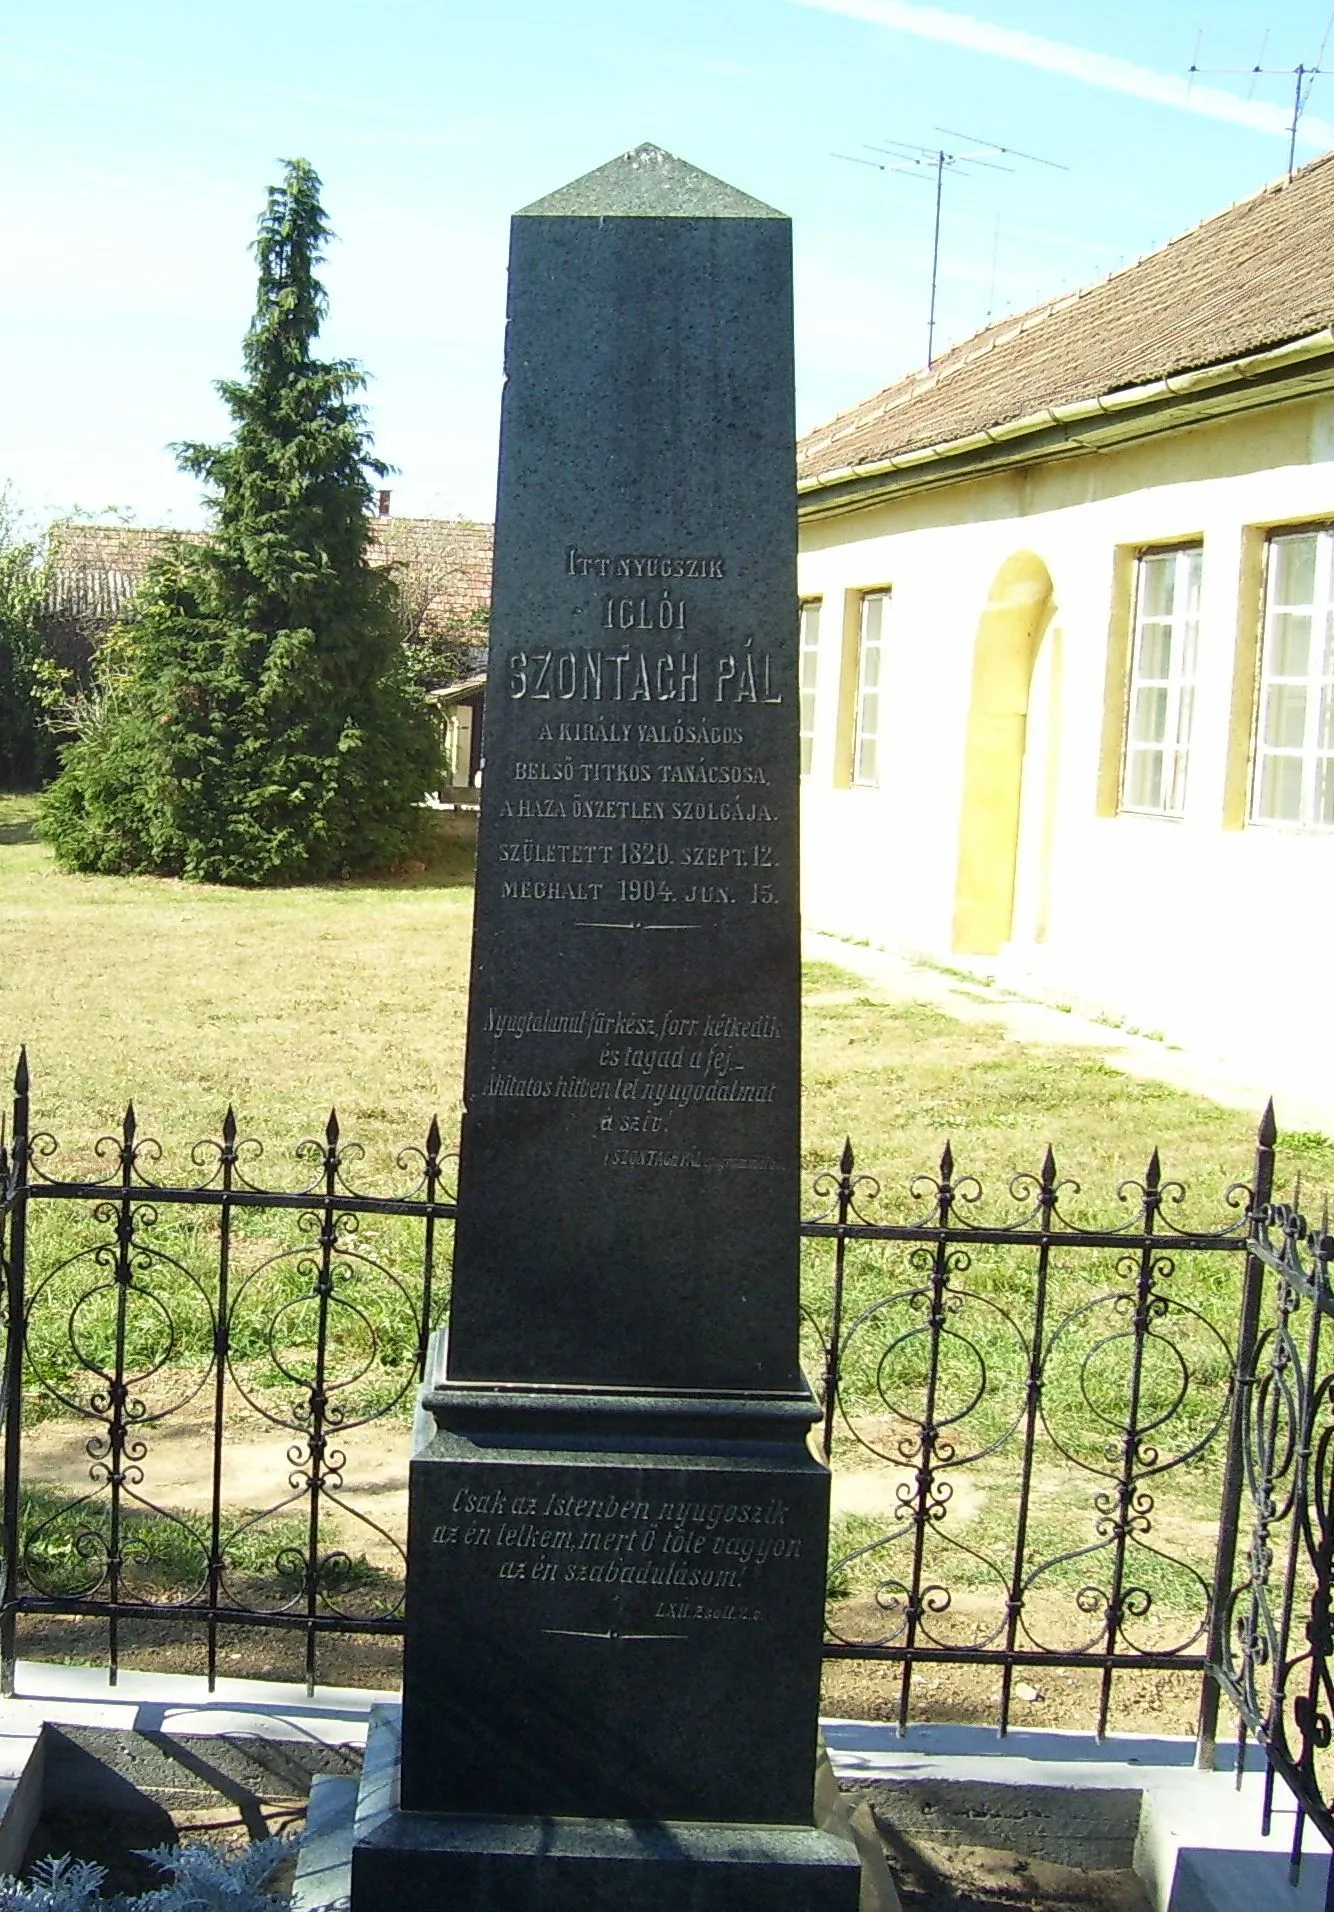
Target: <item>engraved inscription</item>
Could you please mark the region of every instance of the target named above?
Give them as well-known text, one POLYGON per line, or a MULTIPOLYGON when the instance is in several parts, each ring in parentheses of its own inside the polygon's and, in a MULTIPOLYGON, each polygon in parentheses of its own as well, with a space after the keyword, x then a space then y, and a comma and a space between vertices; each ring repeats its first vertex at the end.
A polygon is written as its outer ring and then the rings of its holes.
POLYGON ((698 580, 724 579, 726 575, 725 560, 720 556, 687 556, 656 554, 613 554, 581 552, 574 544, 566 548, 564 570, 567 576, 627 579, 668 578, 698 580))
POLYGON ((774 845, 755 835, 780 817, 763 795, 772 783, 762 721, 753 736, 745 724, 706 714, 708 705, 760 709, 784 702, 779 663, 751 640, 716 650, 678 647, 671 637, 686 628, 687 606, 667 580, 723 580, 728 571, 722 555, 589 552, 573 542, 565 546, 564 573, 570 580, 664 582, 660 595, 601 592, 586 610, 605 628, 651 634, 656 643, 511 650, 499 673, 518 723, 517 752, 491 769, 505 787, 498 815, 530 826, 497 843, 502 899, 515 904, 598 905, 576 922, 583 931, 640 931, 698 928, 702 915, 776 904, 783 872, 774 845), (684 826, 742 825, 747 834, 721 841, 684 841, 676 833, 634 842, 582 832, 535 832, 535 823, 684 826), (558 706, 691 706, 688 714, 561 716, 558 706), (692 787, 711 793, 699 801, 675 793, 692 787), (684 907, 689 918, 659 916, 684 907), (537 722, 521 723, 528 709, 537 722))
POLYGON ((711 1621, 756 1621, 764 1616, 757 1598, 780 1591, 772 1585, 774 1568, 802 1559, 803 1539, 786 1531, 792 1508, 774 1495, 755 1501, 676 1500, 642 1496, 584 1495, 542 1488, 537 1493, 508 1494, 498 1489, 477 1492, 460 1487, 445 1520, 431 1528, 432 1545, 470 1556, 488 1578, 513 1583, 601 1586, 651 1594, 651 1617, 711 1621), (745 1596, 717 1604, 680 1596, 686 1592, 745 1596))
MULTIPOLYGON (((512 650, 505 661, 504 678, 507 697, 514 702, 657 702, 779 705, 784 701, 777 667, 770 653, 747 644, 739 651, 720 651, 704 659, 699 650, 583 649, 512 650)), ((684 630, 685 601, 664 598, 654 611, 648 599, 606 599, 602 621, 606 628, 684 630), (630 607, 617 613, 613 623, 613 606, 630 607), (653 621, 644 621, 651 609, 653 621)))
POLYGON ((481 1033, 495 1044, 494 1059, 477 1092, 482 1099, 588 1105, 595 1130, 608 1139, 605 1167, 690 1169, 709 1173, 741 1169, 770 1172, 778 1166, 769 1155, 718 1156, 690 1147, 641 1149, 616 1146, 612 1138, 664 1135, 674 1114, 702 1105, 768 1107, 775 1102, 778 1087, 765 1068, 766 1045, 778 1043, 782 1029, 778 1017, 723 1012, 700 1016, 667 1009, 655 1015, 629 1015, 610 1009, 490 1008, 481 1033), (507 1045, 557 1038, 565 1066, 553 1068, 540 1049, 511 1064, 507 1045), (571 1054, 571 1041, 586 1045, 571 1054))
POLYGON ((659 600, 643 597, 637 598, 608 594, 604 597, 601 622, 604 629, 622 631, 685 630, 685 599, 673 598, 666 590, 659 600))
MULTIPOLYGON (((787 866, 783 780, 772 743, 787 714, 791 658, 750 637, 716 640, 708 590, 682 595, 678 584, 707 586, 728 576, 722 555, 591 551, 572 541, 564 547, 564 575, 590 643, 542 642, 542 634, 496 658, 494 681, 503 691, 509 747, 489 766, 498 824, 493 854, 503 901, 511 907, 552 911, 581 935, 611 938, 699 930, 722 922, 756 923, 790 895, 796 872, 787 866)), ((770 1110, 778 1096, 778 1021, 743 1017, 619 1016, 612 1003, 581 1011, 568 1002, 491 1010, 484 1031, 492 1045, 471 1091, 480 1103, 545 1102, 601 1138, 604 1167, 627 1170, 774 1173, 765 1131, 731 1133, 704 1118, 707 1108, 770 1110), (508 1045, 525 1037, 521 1062, 508 1045)))

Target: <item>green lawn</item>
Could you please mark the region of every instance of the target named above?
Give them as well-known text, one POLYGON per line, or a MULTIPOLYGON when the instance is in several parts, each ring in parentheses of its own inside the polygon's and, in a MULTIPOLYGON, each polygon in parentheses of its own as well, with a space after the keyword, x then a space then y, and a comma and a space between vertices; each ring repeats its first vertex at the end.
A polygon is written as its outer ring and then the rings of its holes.
MULTIPOLYGON (((367 1153, 354 1178, 369 1191, 403 1184, 392 1158, 421 1139, 434 1112, 451 1147, 460 1105, 471 895, 468 848, 443 836, 429 867, 411 877, 259 893, 61 874, 36 836, 33 800, 0 797, 0 1065, 28 1045, 35 1125, 59 1137, 71 1168, 134 1100, 141 1130, 163 1141, 162 1174, 190 1174, 189 1151, 234 1102, 242 1132, 262 1138, 273 1180, 290 1182, 292 1148, 321 1131, 331 1106, 367 1153)), ((990 1024, 960 1023, 928 1005, 889 1005, 845 971, 818 963, 805 969, 804 1209, 820 1207, 811 1184, 836 1162, 846 1135, 882 1193, 863 1192, 875 1220, 929 1211, 931 1191, 910 1184, 935 1170, 948 1139, 960 1174, 978 1176, 986 1192, 971 1212, 988 1221, 1016 1217, 1011 1177, 1038 1172, 1048 1142, 1056 1148, 1066 1213, 1080 1221, 1128 1219, 1117 1184, 1142 1178, 1151 1150, 1190 1193, 1174 1216, 1205 1228, 1234 1217, 1224 1191, 1251 1176, 1255 1120, 1174 1090, 1118 1074, 1091 1052, 1018 1043, 990 1024)), ((953 1440, 963 1493, 949 1519, 932 1525, 926 1566, 958 1590, 965 1633, 972 1599, 994 1607, 1011 1556, 1033 1252, 983 1246, 952 1277, 969 1295, 951 1321, 986 1363, 987 1395, 970 1407, 977 1357, 956 1340, 943 1360, 937 1414, 968 1408, 953 1440)), ((1095 1411, 1115 1413, 1126 1386, 1123 1340, 1081 1377, 1082 1354, 1126 1325, 1109 1302, 1050 1359, 1026 1559, 1033 1565, 1094 1542, 1105 1433, 1095 1411)), ((922 1410, 922 1310, 905 1297, 854 1334, 844 1372, 845 1404, 863 1440, 844 1429, 834 1449, 841 1470, 903 1465, 898 1440, 922 1410)), ((1160 1438, 1165 1461, 1202 1436, 1226 1397, 1227 1366, 1209 1326, 1231 1339, 1238 1259, 1181 1256, 1161 1284, 1200 1311, 1173 1328, 1190 1361, 1194 1390, 1160 1438)), ((1168 1632, 1197 1605, 1189 1570, 1209 1572, 1217 1510, 1218 1443, 1204 1457, 1155 1480, 1153 1536, 1188 1565, 1178 1572, 1139 1550, 1135 1565, 1168 1632)), ((148 1281, 173 1302, 181 1333, 153 1390, 191 1392, 211 1359, 208 1309, 184 1270, 216 1265, 217 1218, 181 1211, 162 1218, 159 1242, 184 1265, 157 1264, 148 1281)), ((87 1285, 89 1217, 33 1213, 34 1252, 47 1270, 83 1245, 85 1258, 51 1279, 32 1320, 32 1357, 82 1398, 95 1383, 70 1350, 70 1311, 87 1285)), ((410 1295, 375 1313, 381 1357, 344 1405, 408 1412, 415 1339, 410 1295)), ((275 1217, 236 1221, 234 1279, 271 1261, 273 1293, 252 1311, 260 1328, 310 1281, 275 1217)), ((865 1601, 890 1568, 880 1541, 893 1517, 851 1512, 836 1521, 834 1586, 865 1601)), ((849 1254, 846 1322, 924 1279, 905 1247, 857 1246, 849 1254)), ((1127 1267, 1107 1252, 1059 1256, 1052 1267, 1052 1320, 1127 1286, 1127 1267)), ((1309 1134, 1279 1146, 1279 1188, 1301 1173, 1305 1199, 1334 1182, 1334 1146, 1309 1134)), ((291 1379, 273 1369, 260 1335, 232 1352, 259 1397, 288 1402, 291 1379)), ((806 1244, 803 1297, 814 1318, 828 1324, 831 1260, 827 1246, 806 1244)), ((419 1248, 411 1223, 367 1231, 361 1241, 409 1277, 419 1248)), ((1106 1571, 1100 1556, 1055 1566, 1034 1591, 1065 1611, 1084 1576, 1106 1571)), ((79 1316, 81 1347, 108 1350, 114 1312, 109 1288, 79 1316)), ((130 1365, 162 1359, 161 1323, 151 1310, 131 1320, 130 1365)), ((1169 1358, 1145 1370, 1144 1412, 1171 1407, 1178 1374, 1169 1358)), ((35 1389, 32 1419, 63 1411, 35 1389)))
MULTIPOLYGON (((471 897, 467 850, 444 839, 428 870, 411 877, 259 892, 217 889, 175 881, 67 876, 36 837, 33 799, 0 796, 0 1068, 27 1043, 37 1120, 73 1148, 114 1125, 133 1096, 142 1130, 161 1138, 174 1161, 234 1103, 242 1128, 280 1152, 321 1128, 332 1105, 378 1172, 438 1114, 447 1137, 456 1128, 460 1099, 471 897)), ((1013 1043, 989 1025, 963 1024, 926 1005, 885 1006, 843 972, 815 964, 806 970, 804 1164, 808 1175, 836 1159, 846 1134, 895 1207, 913 1174, 933 1168, 948 1137, 959 1165, 1001 1193, 1013 1171, 1038 1168, 1047 1142, 1093 1203, 1108 1213, 1118 1179, 1141 1174, 1152 1146, 1161 1148, 1165 1172, 1184 1180, 1212 1212, 1225 1184, 1249 1176, 1255 1123, 1246 1116, 1113 1071, 1091 1053, 1013 1043)), ((1334 1179, 1334 1148, 1308 1136, 1283 1161, 1321 1186, 1334 1179)))

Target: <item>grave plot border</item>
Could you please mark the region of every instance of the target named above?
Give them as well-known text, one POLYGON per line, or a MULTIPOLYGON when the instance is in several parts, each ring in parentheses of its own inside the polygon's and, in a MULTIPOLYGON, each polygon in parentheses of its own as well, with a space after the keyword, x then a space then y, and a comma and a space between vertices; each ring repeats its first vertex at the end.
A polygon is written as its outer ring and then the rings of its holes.
MULTIPOLYGON (((877 1627, 852 1638, 831 1605, 825 1657, 879 1661, 893 1669, 900 1725, 912 1720, 914 1675, 933 1664, 999 1669, 998 1729, 1011 1726, 1015 1685, 1026 1668, 1090 1668, 1099 1675, 1095 1730, 1105 1732, 1117 1677, 1134 1669, 1179 1671, 1200 1680, 1199 1762, 1213 1764, 1220 1692, 1237 1707, 1242 1731, 1295 1792, 1303 1815, 1334 1837, 1317 1767, 1334 1711, 1330 1612, 1334 1602, 1334 1378, 1327 1355, 1334 1239, 1273 1201, 1275 1132, 1271 1109, 1261 1124, 1251 1184, 1228 1191, 1228 1215, 1213 1229, 1180 1224, 1185 1189, 1164 1177, 1155 1151, 1142 1179, 1120 1186, 1121 1218, 1102 1227, 1072 1218, 1054 1154, 1008 1183, 1009 1214, 984 1218, 983 1190, 944 1152, 937 1172, 912 1184, 922 1212, 905 1220, 875 1220, 878 1184, 858 1169, 852 1147, 814 1185, 822 1206, 800 1225, 807 1252, 828 1262, 802 1309, 827 1454, 863 1450, 901 1474, 893 1522, 860 1548, 890 1562, 874 1590, 877 1627), (982 1563, 1001 1580, 1000 1623, 972 1641, 945 1637, 955 1591, 929 1567, 959 1469, 999 1454, 1013 1468, 1013 1523, 1002 1550, 982 1563), (1133 1568, 1155 1548, 1155 1497, 1169 1475, 1204 1463, 1220 1478, 1217 1549, 1186 1638, 1166 1646, 1143 1637, 1155 1601, 1133 1568), (1031 1545, 1036 1453, 1046 1438, 1089 1488, 1094 1542, 1043 1561, 1031 1545), (1114 1343, 1129 1383, 1119 1418, 1099 1430, 1101 1451, 1062 1449, 1048 1400, 1055 1363, 1070 1354, 1095 1421, 1107 1403, 1088 1376, 1114 1343), (1019 1411, 998 1424, 983 1411, 992 1375, 969 1309, 999 1318, 1018 1358, 1019 1411), (1032 1625, 1033 1590, 1057 1566, 1089 1637, 1078 1645, 1044 1643, 1032 1625), (1193 1306, 1178 1272, 1191 1256, 1241 1293, 1240 1320, 1226 1333, 1193 1306), (1029 1278, 1022 1306, 987 1295, 973 1263, 996 1253, 1016 1258, 1029 1278), (1147 1383, 1154 1358, 1177 1362, 1183 1386, 1166 1411, 1147 1383), (1185 1412, 1200 1346, 1211 1349, 1209 1410, 1185 1412), (1104 1274, 1074 1305, 1058 1298, 1060 1266, 1104 1274), (978 1375, 964 1412, 946 1399, 960 1349, 978 1375), (856 1257, 889 1251, 889 1274, 870 1295, 856 1257), (904 1347, 915 1351, 912 1398, 889 1384, 904 1347), (1080 1577, 1085 1554, 1101 1571, 1080 1577), (1273 1321, 1261 1322, 1271 1286, 1273 1321)), ((391 1413, 422 1376, 428 1339, 447 1311, 449 1238, 456 1211, 438 1123, 399 1157, 400 1191, 368 1194, 351 1180, 358 1154, 331 1115, 323 1137, 303 1146, 299 1186, 269 1187, 256 1181, 258 1153, 229 1112, 217 1137, 195 1145, 196 1183, 156 1180, 157 1144, 139 1134, 133 1107, 96 1149, 101 1174, 58 1176, 55 1138, 33 1130, 27 1061, 19 1059, 8 1142, 0 1138, 0 1269, 4 1309, 0 1684, 11 1691, 20 1616, 75 1613, 104 1620, 113 1682, 126 1620, 170 1615, 203 1628, 211 1684, 223 1632, 240 1624, 301 1633, 308 1686, 319 1678, 319 1640, 328 1633, 402 1635, 401 1596, 359 1606, 339 1593, 346 1548, 327 1530, 343 1511, 343 1438, 356 1426, 391 1413), (134 1597, 135 1517, 176 1518, 140 1494, 147 1445, 168 1411, 145 1399, 133 1310, 158 1307, 152 1278, 167 1265, 206 1323, 205 1391, 212 1404, 213 1498, 199 1529, 199 1584, 178 1599, 134 1597), (235 1359, 235 1332, 254 1279, 232 1265, 243 1215, 285 1216, 299 1239, 269 1258, 287 1262, 293 1277, 262 1333, 289 1400, 249 1403, 289 1438, 289 1500, 304 1537, 283 1547, 284 1595, 264 1603, 235 1595, 222 1467, 230 1391, 246 1386, 235 1359), (90 1584, 78 1592, 44 1590, 32 1570, 33 1530, 24 1505, 24 1389, 89 1419, 89 1490, 77 1503, 100 1511, 68 1536, 90 1584), (34 1356, 29 1330, 54 1270, 37 1264, 29 1244, 34 1209, 72 1207, 94 1231, 60 1266, 87 1273, 67 1320, 76 1398, 34 1356), (394 1300, 407 1353, 391 1386, 350 1414, 339 1329, 374 1284, 394 1300), (207 1278, 157 1246, 154 1232, 166 1212, 191 1211, 207 1224, 207 1278), (356 1231, 367 1217, 401 1217, 416 1231, 410 1276, 360 1245, 356 1231), (79 1311, 94 1294, 112 1338, 110 1362, 80 1356, 79 1311)), ((369 1319, 360 1360, 383 1357, 369 1319)))

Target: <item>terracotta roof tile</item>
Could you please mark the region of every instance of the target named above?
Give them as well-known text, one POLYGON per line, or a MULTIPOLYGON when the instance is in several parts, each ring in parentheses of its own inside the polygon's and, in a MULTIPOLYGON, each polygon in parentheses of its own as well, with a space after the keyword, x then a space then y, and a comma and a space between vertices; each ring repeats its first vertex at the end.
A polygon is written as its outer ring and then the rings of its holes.
POLYGON ((1334 158, 1333 153, 1228 209, 1099 283, 990 326, 942 355, 929 370, 913 373, 803 437, 798 446, 798 476, 808 479, 947 443, 1057 407, 1217 364, 1320 331, 1334 323, 1334 158))
MULTIPOLYGON (((493 526, 462 520, 391 518, 371 519, 371 559, 403 567, 404 581, 414 598, 421 601, 425 631, 440 632, 490 602, 493 526)), ((52 527, 50 541, 53 604, 110 622, 122 611, 151 563, 177 542, 202 542, 208 534, 152 528, 86 524, 67 520, 52 527)))

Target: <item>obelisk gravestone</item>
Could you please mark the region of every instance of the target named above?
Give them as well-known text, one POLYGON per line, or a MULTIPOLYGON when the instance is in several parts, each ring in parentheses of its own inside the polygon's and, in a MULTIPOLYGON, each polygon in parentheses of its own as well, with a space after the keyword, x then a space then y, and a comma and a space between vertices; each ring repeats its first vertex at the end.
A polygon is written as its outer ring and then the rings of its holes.
POLYGON ((672 1911, 856 1907, 856 1861, 811 1821, 829 1477, 805 1446, 815 1406, 798 1370, 798 1094, 797 731, 790 231, 785 217, 655 148, 644 146, 516 215, 513 238, 459 1210, 447 1355, 423 1398, 434 1426, 413 1459, 400 1812, 355 1851, 355 1912, 384 1912, 408 1894, 480 1908, 640 1905, 672 1911))

